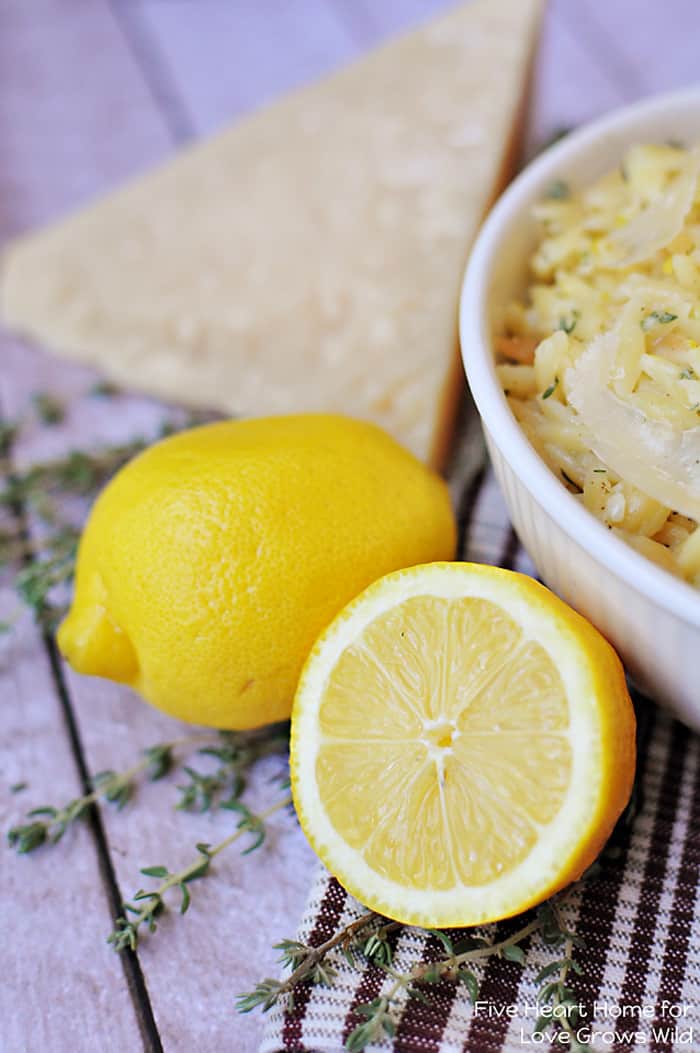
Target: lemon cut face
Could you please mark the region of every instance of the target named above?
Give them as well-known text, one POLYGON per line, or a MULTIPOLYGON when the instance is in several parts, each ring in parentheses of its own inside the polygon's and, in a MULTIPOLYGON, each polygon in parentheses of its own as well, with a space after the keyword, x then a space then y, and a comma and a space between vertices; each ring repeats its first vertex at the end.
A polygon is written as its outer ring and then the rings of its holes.
POLYGON ((520 912, 578 876, 602 847, 629 795, 634 767, 634 717, 619 661, 605 639, 545 589, 521 575, 467 564, 434 564, 393 574, 373 585, 336 620, 318 642, 302 675, 293 713, 292 770, 295 799, 302 824, 315 850, 341 882, 365 904, 401 921, 429 926, 469 925, 520 912))

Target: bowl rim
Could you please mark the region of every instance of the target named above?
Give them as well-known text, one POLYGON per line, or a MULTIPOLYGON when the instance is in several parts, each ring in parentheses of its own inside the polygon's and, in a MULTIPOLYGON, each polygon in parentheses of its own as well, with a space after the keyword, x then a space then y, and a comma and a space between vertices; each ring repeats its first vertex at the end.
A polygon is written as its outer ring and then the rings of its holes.
POLYGON ((661 568, 613 534, 573 497, 540 457, 513 416, 496 377, 486 306, 495 259, 508 230, 518 215, 564 167, 583 155, 591 156, 609 133, 621 133, 645 118, 662 116, 669 111, 700 107, 700 86, 654 96, 615 110, 573 132, 528 164, 500 197, 483 224, 471 252, 463 278, 459 308, 459 331, 463 367, 485 429, 528 493, 572 540, 582 547, 614 576, 664 609, 688 623, 700 627, 700 591, 661 568))

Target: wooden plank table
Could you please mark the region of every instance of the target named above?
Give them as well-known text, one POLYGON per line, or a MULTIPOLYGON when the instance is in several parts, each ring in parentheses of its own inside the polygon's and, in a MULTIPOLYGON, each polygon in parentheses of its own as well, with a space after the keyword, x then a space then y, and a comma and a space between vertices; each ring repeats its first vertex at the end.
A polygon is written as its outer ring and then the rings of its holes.
MULTIPOLYGON (((145 1051, 252 1053, 260 1039, 260 1019, 235 1015, 233 997, 276 969, 272 942, 295 931, 314 861, 293 819, 284 812, 271 819, 269 845, 245 862, 234 852, 217 862, 217 876, 194 889, 193 907, 184 921, 165 916, 159 937, 144 940, 136 954, 115 955, 104 941, 119 903, 137 887, 139 867, 156 862, 187 862, 196 841, 214 842, 230 829, 230 816, 193 816, 173 810, 173 785, 167 781, 145 787, 143 806, 133 813, 100 808, 88 824, 76 824, 59 847, 17 860, 4 853, 0 889, 0 925, 5 949, 0 1001, 1 1053, 145 1051)), ((0 0, 0 238, 59 215, 247 110, 327 71, 398 30, 448 5, 441 0, 236 0, 0 0)), ((5 830, 34 804, 64 801, 81 793, 90 772, 127 766, 142 747, 178 734, 177 726, 116 685, 71 675, 25 614, 0 649, 0 684, 5 712, 0 748, 0 822, 5 830), (29 784, 21 794, 9 790, 21 780, 29 784)), ((615 0, 554 0, 548 14, 540 53, 527 146, 529 153, 556 129, 577 123, 641 95, 691 82, 696 76, 696 0, 615 0)), ((0 411, 7 420, 23 411, 36 391, 52 391, 66 400, 70 412, 59 427, 27 429, 13 453, 19 466, 71 449, 155 433, 165 411, 150 400, 126 397, 114 405, 88 396, 94 376, 6 337, 0 346, 0 411)), ((259 809, 271 802, 270 777, 280 766, 273 757, 258 769, 249 799, 259 809)), ((9 579, 0 589, 0 619, 15 610, 9 579)))

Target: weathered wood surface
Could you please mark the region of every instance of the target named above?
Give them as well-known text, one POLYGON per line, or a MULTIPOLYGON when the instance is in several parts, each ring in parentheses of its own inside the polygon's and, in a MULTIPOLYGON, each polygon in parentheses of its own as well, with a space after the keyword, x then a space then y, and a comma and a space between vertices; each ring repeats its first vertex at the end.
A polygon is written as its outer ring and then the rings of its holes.
MULTIPOLYGON (((0 925, 6 957, 0 996, 3 1053, 164 1050, 171 1053, 253 1052, 259 1043, 260 1019, 239 1017, 233 1011, 234 995, 275 969, 271 943, 294 932, 314 861, 293 819, 284 813, 273 817, 269 845, 252 858, 241 859, 235 848, 217 862, 217 876, 193 888, 193 905, 185 920, 164 917, 161 932, 143 942, 137 956, 122 962, 104 944, 116 898, 135 891, 141 865, 185 863, 197 840, 214 842, 231 828, 226 816, 198 817, 175 812, 172 780, 145 787, 137 811, 100 810, 101 821, 71 830, 60 847, 25 860, 3 855, 0 884, 0 925)), ((449 5, 445 0, 314 0, 236 0, 0 0, 0 238, 60 214, 239 114, 323 73, 401 28, 449 5)), ((0 652, 0 683, 5 713, 0 746, 0 820, 4 830, 31 805, 63 801, 80 792, 82 772, 127 766, 141 747, 178 734, 178 727, 115 685, 80 678, 56 665, 26 617, 0 652), (8 788, 26 778, 28 789, 13 795, 8 788)), ((528 135, 529 151, 559 127, 574 124, 641 95, 695 79, 696 0, 675 0, 669 5, 633 0, 553 0, 545 26, 528 135)), ((108 404, 86 396, 94 378, 85 372, 6 338, 0 346, 0 411, 10 418, 22 410, 35 390, 51 390, 70 401, 70 413, 62 426, 27 433, 15 452, 21 465, 66 449, 154 432, 166 411, 148 400, 131 398, 108 404)), ((279 792, 268 780, 278 764, 273 758, 259 771, 249 800, 262 808, 279 792)), ((14 607, 7 587, 0 595, 0 617, 14 607)))

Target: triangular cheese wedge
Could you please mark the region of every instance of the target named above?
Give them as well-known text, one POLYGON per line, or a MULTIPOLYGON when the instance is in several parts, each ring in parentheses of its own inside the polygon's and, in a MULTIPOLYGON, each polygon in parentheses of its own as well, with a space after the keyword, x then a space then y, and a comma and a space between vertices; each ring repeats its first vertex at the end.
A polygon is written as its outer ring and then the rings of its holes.
POLYGON ((119 383, 168 399, 246 415, 320 409, 341 411, 377 421, 423 458, 437 465, 443 460, 460 384, 457 359, 456 312, 461 275, 479 220, 508 172, 540 13, 540 0, 475 0, 376 51, 351 66, 255 114, 68 219, 10 244, 4 260, 1 292, 4 321, 54 350, 96 367, 119 383))

